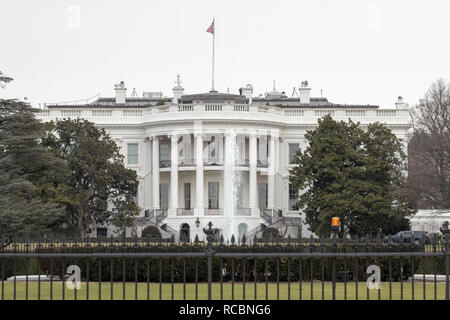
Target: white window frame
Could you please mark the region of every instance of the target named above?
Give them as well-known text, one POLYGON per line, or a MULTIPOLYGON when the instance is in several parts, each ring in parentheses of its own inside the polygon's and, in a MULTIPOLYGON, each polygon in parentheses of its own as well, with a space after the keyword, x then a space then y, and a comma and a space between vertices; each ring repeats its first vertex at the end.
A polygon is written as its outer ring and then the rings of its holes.
POLYGON ((139 142, 137 141, 127 141, 126 144, 127 148, 126 153, 126 164, 129 166, 139 166, 140 164, 140 159, 141 149, 140 151, 141 146, 139 142), (137 145, 137 163, 129 163, 129 145, 137 145))

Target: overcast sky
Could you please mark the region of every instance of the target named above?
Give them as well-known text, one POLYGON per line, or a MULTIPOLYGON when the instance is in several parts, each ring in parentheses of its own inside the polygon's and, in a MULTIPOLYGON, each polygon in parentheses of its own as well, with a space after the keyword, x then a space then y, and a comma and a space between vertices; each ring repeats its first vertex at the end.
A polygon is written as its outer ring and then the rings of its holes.
POLYGON ((185 93, 207 92, 211 87, 211 63, 212 35, 205 31, 216 16, 216 90, 237 92, 238 88, 248 83, 254 85, 254 96, 271 90, 273 79, 279 91, 284 91, 290 96, 294 86, 298 87, 302 80, 308 80, 312 88, 312 96, 320 96, 320 89, 331 102, 342 103, 376 104, 382 107, 392 107, 399 94, 410 104, 416 104, 432 82, 439 78, 450 80, 450 0, 412 1, 347 0, 289 1, 280 0, 172 1, 164 0, 128 1, 72 0, 0 0, 0 70, 16 79, 4 89, 0 89, 0 97, 28 97, 32 103, 69 101, 88 98, 99 93, 103 96, 114 96, 113 84, 125 80, 129 95, 135 87, 141 97, 143 91, 161 91, 168 96, 172 95, 171 89, 177 74, 181 74, 185 93))

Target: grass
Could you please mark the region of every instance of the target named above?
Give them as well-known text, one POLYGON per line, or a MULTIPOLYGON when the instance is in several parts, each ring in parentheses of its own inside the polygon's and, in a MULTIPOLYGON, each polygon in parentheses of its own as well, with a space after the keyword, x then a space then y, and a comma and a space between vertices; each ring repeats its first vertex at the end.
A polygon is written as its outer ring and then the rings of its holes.
MULTIPOLYGON (((125 283, 125 300, 147 300, 147 293, 149 288, 150 300, 160 300, 160 290, 162 300, 172 300, 172 284, 150 283, 148 287, 146 283, 125 283)), ((99 296, 103 300, 122 300, 124 287, 122 282, 114 282, 112 288, 110 282, 99 283, 89 282, 89 300, 98 300, 99 296)), ((51 290, 53 300, 62 300, 63 294, 62 282, 53 282, 52 289, 49 282, 40 282, 40 300, 50 300, 51 290)), ((436 299, 441 300, 445 299, 445 283, 437 283, 436 287, 431 283, 425 282, 425 300, 431 300, 436 299)), ((4 300, 14 300, 14 282, 8 280, 1 289, 4 300)), ((23 300, 27 299, 27 290, 25 281, 16 281, 16 300, 23 300)), ((28 282, 28 300, 38 300, 38 282, 28 282)), ((414 282, 414 300, 424 300, 424 286, 423 282, 414 282)), ((185 285, 186 300, 196 300, 196 284, 189 283, 185 285)), ((175 300, 183 300, 184 283, 174 283, 173 290, 175 300)), ((247 283, 245 287, 245 300, 255 300, 255 288, 254 283, 247 283)), ((322 300, 322 282, 313 282, 313 300, 322 300)), ((302 282, 302 300, 311 300, 311 282, 302 282)), ((284 282, 279 284, 279 299, 287 301, 289 288, 288 283, 284 282)), ((401 283, 392 282, 392 300, 401 300, 401 283)), ((412 300, 412 286, 411 282, 404 282, 403 287, 403 300, 412 300)), ((298 301, 300 289, 298 282, 290 284, 290 299, 298 301)), ((354 300, 356 296, 356 286, 354 282, 347 282, 347 300, 354 300)), ((266 300, 266 283, 257 283, 257 300, 266 300)), ((332 300, 332 282, 324 282, 323 299, 332 300)), ((207 300, 207 283, 198 283, 198 299, 207 300)), ((277 283, 268 283, 268 300, 277 299, 277 283)), ((367 300, 367 288, 365 283, 358 283, 358 300, 367 300)), ((234 290, 234 299, 243 300, 243 283, 235 283, 234 290)), ((389 300, 389 283, 381 283, 380 300, 389 300)), ((232 299, 232 283, 223 283, 223 299, 232 299)), ((87 285, 84 281, 77 293, 77 300, 87 300, 87 285)), ((212 298, 218 301, 221 297, 221 290, 220 283, 214 283, 212 289, 212 298)), ((336 300, 344 300, 344 283, 336 283, 336 300)), ((68 289, 65 285, 64 292, 65 300, 75 300, 75 291, 68 289)), ((378 300, 378 290, 369 290, 369 300, 378 300)))

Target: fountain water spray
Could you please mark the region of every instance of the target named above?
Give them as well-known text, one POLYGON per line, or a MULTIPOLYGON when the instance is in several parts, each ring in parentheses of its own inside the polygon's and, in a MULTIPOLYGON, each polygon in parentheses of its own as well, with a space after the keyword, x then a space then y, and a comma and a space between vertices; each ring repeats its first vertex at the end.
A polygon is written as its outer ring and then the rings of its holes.
POLYGON ((240 150, 235 131, 232 129, 227 132, 225 148, 224 175, 224 215, 227 221, 227 226, 224 237, 226 239, 230 239, 233 234, 237 237, 237 231, 235 223, 235 218, 236 212, 240 205, 242 194, 241 196, 242 175, 238 168, 241 157, 241 150, 240 150))

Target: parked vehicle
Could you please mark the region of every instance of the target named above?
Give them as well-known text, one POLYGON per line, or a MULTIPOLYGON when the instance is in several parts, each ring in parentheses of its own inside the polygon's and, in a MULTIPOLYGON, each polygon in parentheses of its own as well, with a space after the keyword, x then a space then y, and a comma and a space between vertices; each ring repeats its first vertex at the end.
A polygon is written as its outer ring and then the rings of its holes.
POLYGON ((414 235, 415 241, 424 241, 425 243, 429 243, 430 241, 430 236, 427 231, 413 231, 414 235))
MULTIPOLYGON (((391 236, 392 242, 397 243, 414 243, 418 242, 423 241, 427 244, 430 240, 430 237, 427 231, 401 231, 396 234, 391 236)), ((384 238, 384 242, 388 242, 389 241, 389 237, 388 236, 384 238)))

